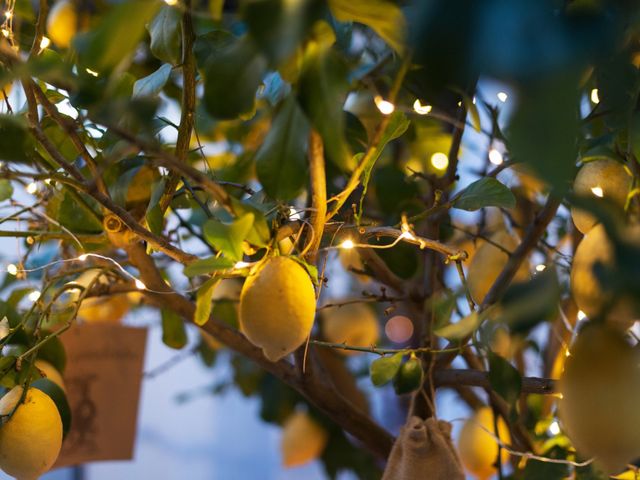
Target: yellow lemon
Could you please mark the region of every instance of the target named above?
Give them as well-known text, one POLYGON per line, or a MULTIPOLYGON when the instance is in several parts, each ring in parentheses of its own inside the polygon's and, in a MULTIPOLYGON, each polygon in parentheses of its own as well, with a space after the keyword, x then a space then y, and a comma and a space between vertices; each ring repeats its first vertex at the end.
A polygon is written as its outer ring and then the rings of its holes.
POLYGON ((71 44, 72 39, 76 33, 78 20, 76 9, 72 1, 62 0, 58 0, 53 6, 49 12, 46 25, 47 34, 54 44, 60 48, 68 48, 71 44))
MULTIPOLYGON (((611 266, 614 261, 614 253, 613 246, 607 235, 606 231, 602 225, 597 225, 588 232, 578 246, 573 260, 570 278, 570 286, 573 297, 579 309, 583 311, 588 317, 594 318, 598 315, 603 313, 604 308, 614 300, 614 293, 603 288, 594 270, 597 263, 604 267, 611 266)), ((626 330, 633 324, 636 313, 633 303, 629 299, 622 298, 615 300, 607 314, 607 322, 626 330)), ((628 237, 633 238, 638 238, 638 226, 629 230, 628 237)))
MULTIPOLYGON (((479 304, 482 302, 509 259, 509 254, 505 251, 512 252, 517 248, 519 241, 516 236, 503 230, 498 232, 490 237, 490 242, 485 241, 476 251, 469 266, 467 274, 467 281, 470 293, 475 302, 479 304)), ((529 277, 528 266, 527 262, 523 262, 521 266, 514 277, 514 281, 524 281, 529 277)))
POLYGON ((159 174, 158 171, 147 165, 142 165, 135 174, 129 183, 126 198, 126 203, 129 208, 131 204, 142 203, 146 204, 149 201, 154 183, 159 174))
MULTIPOLYGON (((601 198, 620 208, 624 207, 631 184, 632 178, 621 163, 610 159, 602 159, 590 162, 581 167, 574 181, 573 190, 576 195, 583 196, 592 196, 596 198, 601 198)), ((590 212, 574 207, 571 210, 572 219, 577 229, 585 235, 598 222, 590 212)))
POLYGON ((293 467, 305 464, 319 457, 324 449, 328 439, 328 434, 323 428, 309 417, 309 415, 303 412, 295 412, 286 420, 283 426, 281 445, 281 450, 284 467, 293 467))
MULTIPOLYGON (((130 302, 128 294, 124 293, 100 297, 91 297, 83 299, 82 303, 78 311, 78 317, 84 321, 91 323, 118 323, 126 314, 130 308, 130 302)), ((108 282, 104 276, 95 281, 95 278, 101 274, 102 270, 98 269, 90 269, 83 273, 75 282, 85 287, 93 284, 93 286, 108 282)))
MULTIPOLYGON (((330 342, 335 343, 344 343, 349 346, 369 347, 377 343, 380 335, 380 327, 377 318, 372 309, 361 303, 355 303, 346 305, 339 307, 334 307, 324 311, 322 317, 322 332, 325 339, 330 342)), ((342 354, 349 355, 361 353, 356 351, 339 350, 342 354)))
POLYGON ((575 448, 585 457, 595 457, 598 463, 610 473, 618 473, 629 463, 640 456, 640 409, 640 354, 626 340, 622 332, 607 325, 587 325, 578 336, 566 361, 564 371, 559 383, 562 399, 559 404, 560 417, 575 448))
POLYGON ((240 329, 250 342, 262 349, 266 358, 275 362, 298 348, 309 335, 314 322, 316 299, 312 281, 305 269, 294 260, 288 257, 274 257, 265 261, 260 268, 246 279, 241 292, 239 314, 240 329))
MULTIPOLYGON (((495 438, 488 432, 495 432, 494 416, 491 408, 485 406, 479 409, 471 418, 466 421, 461 430, 458 445, 460 457, 466 469, 480 480, 488 480, 496 471, 495 465, 498 455, 498 445, 495 438)), ((503 444, 509 445, 511 441, 508 427, 502 418, 498 418, 498 436, 503 444)), ((508 453, 503 449, 501 453, 501 463, 507 462, 508 453)))
POLYGON ((64 381, 62 375, 53 365, 48 362, 44 360, 39 359, 35 361, 35 367, 42 373, 44 377, 50 380, 57 385, 63 390, 66 390, 64 381))
POLYGON ((23 393, 23 388, 19 386, 8 392, 0 401, 0 415, 8 415, 14 412, 8 421, 0 427, 0 469, 19 480, 35 480, 52 467, 61 449, 63 431, 62 422, 56 406, 52 399, 44 393, 34 388, 30 388, 27 392, 23 403, 18 405, 23 393))

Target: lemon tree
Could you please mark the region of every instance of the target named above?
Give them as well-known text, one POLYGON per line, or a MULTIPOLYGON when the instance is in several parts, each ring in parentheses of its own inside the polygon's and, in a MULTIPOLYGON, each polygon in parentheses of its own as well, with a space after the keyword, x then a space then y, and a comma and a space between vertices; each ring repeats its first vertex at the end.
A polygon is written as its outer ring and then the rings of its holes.
MULTIPOLYGON (((640 11, 635 2, 411 0, 164 0, 42 1, 0 0, 0 227, 2 274, 0 282, 0 468, 17 478, 34 479, 51 467, 71 424, 62 337, 80 323, 135 324, 142 307, 153 316, 165 345, 181 358, 196 354, 205 367, 231 373, 209 390, 215 395, 234 387, 257 402, 262 420, 282 428, 282 464, 290 468, 318 461, 330 479, 350 470, 357 478, 379 479, 406 418, 454 420, 449 452, 454 466, 480 479, 599 479, 635 475, 640 455, 636 416, 640 261, 640 101, 640 11)), ((385 479, 403 476, 386 470, 385 479)))

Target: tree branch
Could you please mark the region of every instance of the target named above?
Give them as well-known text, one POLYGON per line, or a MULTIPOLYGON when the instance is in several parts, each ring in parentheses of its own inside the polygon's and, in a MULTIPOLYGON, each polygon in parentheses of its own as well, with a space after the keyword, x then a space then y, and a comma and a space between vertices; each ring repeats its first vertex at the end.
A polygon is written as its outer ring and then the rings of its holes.
POLYGON ((312 231, 308 246, 307 260, 311 263, 315 263, 317 257, 318 249, 321 243, 324 230, 326 210, 327 212, 326 179, 324 152, 322 140, 318 132, 312 129, 309 136, 309 144, 308 149, 310 173, 310 181, 312 202, 312 206, 310 222, 312 227, 312 231))

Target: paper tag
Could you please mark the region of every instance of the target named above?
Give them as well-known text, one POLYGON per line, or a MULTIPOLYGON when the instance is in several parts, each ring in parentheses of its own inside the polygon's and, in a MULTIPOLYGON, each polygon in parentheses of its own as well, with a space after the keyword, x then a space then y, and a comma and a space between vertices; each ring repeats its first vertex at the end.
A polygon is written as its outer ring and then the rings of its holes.
POLYGON ((68 399, 72 413, 72 422, 55 467, 74 465, 94 461, 131 459, 136 435, 138 407, 147 334, 147 329, 126 327, 118 324, 79 324, 60 336, 67 355, 67 364, 64 376, 68 399))

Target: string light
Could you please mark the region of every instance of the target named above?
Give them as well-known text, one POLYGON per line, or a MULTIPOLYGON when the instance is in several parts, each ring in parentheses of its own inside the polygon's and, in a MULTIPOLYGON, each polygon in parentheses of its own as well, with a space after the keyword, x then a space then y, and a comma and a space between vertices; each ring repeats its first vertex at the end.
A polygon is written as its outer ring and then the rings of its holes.
POLYGON ((34 195, 36 192, 37 194, 38 187, 37 183, 33 182, 30 182, 26 187, 27 194, 28 193, 34 195))
POLYGON ((1 31, 2 35, 7 38, 9 38, 11 34, 10 30, 9 30, 6 28, 2 28, 1 31))
POLYGON ((18 267, 14 264, 12 263, 7 265, 6 270, 10 275, 15 276, 18 274, 18 267))
POLYGON ((135 279, 134 282, 137 289, 142 290, 146 290, 146 286, 141 280, 137 279, 135 279))
POLYGON ((378 95, 374 97, 374 101, 379 111, 384 115, 389 115, 395 111, 395 105, 388 101, 383 99, 381 96, 378 95))
POLYGON ((178 0, 164 0, 165 3, 170 6, 175 6, 178 2, 178 0))
POLYGON ((503 162, 503 157, 501 153, 497 149, 493 148, 489 150, 488 157, 490 162, 495 165, 501 165, 503 162))
POLYGON ((497 93, 497 98, 503 103, 505 103, 506 102, 508 98, 508 94, 502 91, 497 93))
POLYGON ((604 192, 602 188, 600 186, 596 186, 591 188, 591 192, 592 192, 594 196, 601 198, 604 196, 604 192))
POLYGON ((555 436, 556 435, 560 434, 561 430, 558 422, 557 421, 553 421, 549 426, 548 430, 550 434, 555 436))
POLYGON ((51 42, 51 41, 48 37, 44 36, 43 36, 40 42, 40 49, 43 50, 50 46, 51 42))
POLYGON ((542 264, 538 264, 535 268, 536 271, 538 272, 542 272, 546 269, 546 265, 542 264))
POLYGON ((600 102, 599 96, 599 92, 597 88, 595 88, 591 90, 590 97, 592 103, 597 104, 600 102))
POLYGON ((581 310, 579 310, 577 314, 577 319, 581 321, 588 317, 587 316, 586 313, 581 310))
POLYGON ((444 170, 449 166, 449 161, 447 155, 441 152, 435 152, 431 157, 430 161, 432 166, 438 170, 444 170))
POLYGON ((353 249, 355 245, 353 241, 350 239, 345 239, 339 246, 339 248, 344 249, 353 249))
POLYGON ((85 70, 88 74, 92 76, 97 77, 99 76, 99 73, 96 71, 92 70, 88 68, 85 69, 85 70))
POLYGON ((33 290, 33 291, 29 293, 28 298, 30 301, 35 302, 40 298, 41 294, 41 292, 37 290, 33 290))
POLYGON ((5 14, 4 14, 7 19, 12 19, 13 17, 13 12, 11 11, 6 11, 5 14))
POLYGON ((422 105, 419 99, 416 99, 413 104, 413 107, 414 111, 420 115, 425 115, 431 112, 433 106, 429 105, 422 105))
POLYGON ((235 269, 242 269, 247 268, 253 264, 251 263, 250 263, 242 261, 238 261, 234 266, 235 269))

